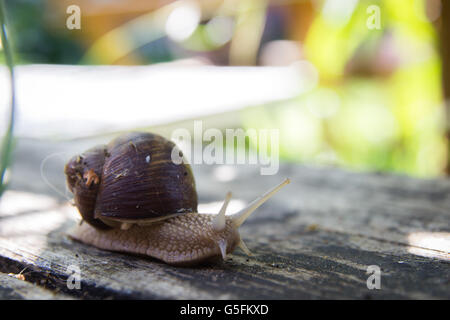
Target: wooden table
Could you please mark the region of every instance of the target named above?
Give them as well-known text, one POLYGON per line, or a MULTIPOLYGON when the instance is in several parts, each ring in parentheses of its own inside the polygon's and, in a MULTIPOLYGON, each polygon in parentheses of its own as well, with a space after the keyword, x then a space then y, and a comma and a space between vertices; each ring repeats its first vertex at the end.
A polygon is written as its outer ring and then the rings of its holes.
POLYGON ((49 143, 32 140, 21 140, 18 145, 13 171, 12 189, 5 194, 0 207, 0 298, 32 298, 55 299, 90 298, 187 299, 421 299, 450 299, 450 181, 445 179, 421 180, 403 176, 373 173, 353 173, 339 169, 282 164, 277 176, 261 176, 257 166, 222 167, 218 166, 193 166, 202 210, 217 210, 228 190, 232 191, 235 198, 230 210, 234 210, 285 178, 290 176, 292 183, 259 209, 241 228, 241 235, 254 255, 249 257, 237 249, 228 260, 218 264, 193 268, 176 268, 158 261, 123 254, 106 252, 70 240, 65 233, 77 223, 77 214, 64 197, 52 190, 59 189, 64 195, 63 161, 57 159, 41 167, 42 160, 54 152, 68 152, 73 154, 92 142, 49 143), (367 273, 368 267, 374 265, 380 268, 380 289, 368 289, 367 282, 372 273, 367 273), (72 273, 69 265, 80 268, 81 289, 68 289, 67 280, 72 273), (47 180, 53 184, 53 189, 43 182, 40 172, 42 167, 47 180))

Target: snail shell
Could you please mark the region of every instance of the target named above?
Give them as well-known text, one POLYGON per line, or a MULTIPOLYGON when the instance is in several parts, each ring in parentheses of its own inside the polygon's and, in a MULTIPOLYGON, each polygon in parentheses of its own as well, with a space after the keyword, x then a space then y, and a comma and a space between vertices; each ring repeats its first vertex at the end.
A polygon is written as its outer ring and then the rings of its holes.
POLYGON ((96 228, 105 229, 118 226, 122 223, 134 223, 145 224, 189 212, 197 212, 197 206, 198 202, 194 178, 189 164, 175 164, 171 159, 172 152, 182 153, 174 143, 158 135, 149 133, 130 133, 119 137, 107 145, 95 147, 78 156, 73 157, 66 165, 65 172, 69 188, 74 195, 75 204, 84 220, 96 228))

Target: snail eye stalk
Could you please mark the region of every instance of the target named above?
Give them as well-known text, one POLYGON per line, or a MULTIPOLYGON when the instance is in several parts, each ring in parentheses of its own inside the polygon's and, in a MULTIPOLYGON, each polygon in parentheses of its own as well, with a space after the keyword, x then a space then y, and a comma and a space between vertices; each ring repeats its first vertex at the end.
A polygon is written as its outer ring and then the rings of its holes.
POLYGON ((218 214, 216 215, 212 221, 212 227, 214 230, 219 232, 225 229, 226 224, 225 213, 232 196, 231 192, 226 193, 226 197, 221 209, 220 210, 218 214))
POLYGON ((285 179, 283 182, 268 191, 261 196, 256 199, 247 206, 247 207, 232 215, 231 216, 234 225, 237 227, 241 226, 248 217, 260 206, 269 199, 283 187, 290 183, 290 179, 285 179))

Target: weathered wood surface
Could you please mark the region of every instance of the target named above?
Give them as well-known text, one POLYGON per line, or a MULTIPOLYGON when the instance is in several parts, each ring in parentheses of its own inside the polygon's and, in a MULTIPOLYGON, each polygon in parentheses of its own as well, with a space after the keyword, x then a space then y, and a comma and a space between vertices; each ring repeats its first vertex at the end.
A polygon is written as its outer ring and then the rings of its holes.
POLYGON ((0 300, 22 300, 26 299, 39 300, 47 300, 64 299, 64 300, 73 299, 68 295, 61 294, 54 290, 48 290, 36 285, 26 281, 24 279, 20 279, 21 274, 20 273, 16 275, 0 273, 0 300))
MULTIPOLYGON (((13 172, 21 173, 13 185, 15 190, 7 193, 0 207, 0 272, 17 273, 27 267, 23 273, 28 280, 46 287, 74 297, 88 298, 199 299, 339 299, 346 298, 365 299, 372 298, 450 299, 450 181, 442 179, 422 180, 393 175, 360 173, 352 173, 337 169, 315 168, 292 165, 282 165, 277 176, 260 176, 258 168, 253 166, 228 168, 225 178, 235 177, 229 181, 220 181, 222 168, 215 166, 194 166, 199 196, 204 209, 217 211, 227 190, 232 190, 235 198, 230 210, 249 201, 285 177, 291 177, 292 183, 259 209, 241 228, 241 234, 254 256, 248 257, 238 250, 224 263, 193 268, 175 268, 155 260, 103 251, 72 241, 66 235, 78 218, 74 208, 44 183, 40 175, 40 161, 51 152, 66 152, 70 147, 55 144, 46 148, 37 142, 25 143, 16 151, 21 156, 17 158, 13 172), (368 290, 366 283, 369 276, 366 272, 369 265, 378 265, 381 270, 381 290, 368 290), (81 269, 81 289, 68 289, 66 282, 71 264, 81 269)), ((60 167, 54 163, 44 175, 64 194, 64 183, 60 167)))

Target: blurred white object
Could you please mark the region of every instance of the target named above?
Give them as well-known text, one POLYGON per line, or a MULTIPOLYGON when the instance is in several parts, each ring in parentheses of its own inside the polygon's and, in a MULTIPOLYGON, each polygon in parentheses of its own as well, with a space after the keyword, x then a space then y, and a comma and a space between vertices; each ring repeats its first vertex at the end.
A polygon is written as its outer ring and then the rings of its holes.
MULTIPOLYGON (((314 68, 308 61, 287 67, 242 67, 188 66, 177 63, 148 66, 86 66, 52 65, 29 65, 16 67, 18 113, 15 133, 20 136, 40 138, 49 136, 65 138, 128 130, 141 126, 148 126, 161 124, 234 110, 248 106, 293 97, 315 86, 318 78, 314 68)), ((0 120, 3 128, 7 120, 9 100, 9 80, 6 68, 0 68, 0 120)))
POLYGON ((286 66, 301 60, 303 56, 301 46, 297 41, 281 40, 275 40, 267 43, 263 46, 262 51, 260 58, 260 64, 266 66, 286 66))
POLYGON ((165 28, 168 36, 172 39, 176 41, 183 41, 187 39, 194 32, 198 25, 200 21, 201 15, 201 10, 198 4, 194 1, 185 1, 185 2, 174 8, 167 19, 165 28))

